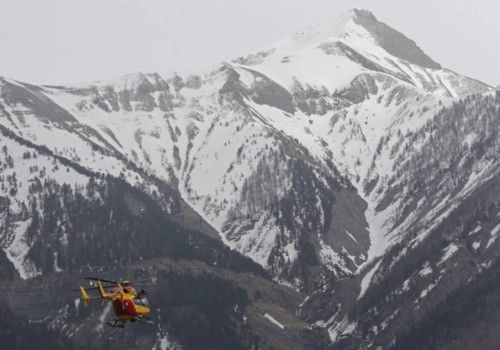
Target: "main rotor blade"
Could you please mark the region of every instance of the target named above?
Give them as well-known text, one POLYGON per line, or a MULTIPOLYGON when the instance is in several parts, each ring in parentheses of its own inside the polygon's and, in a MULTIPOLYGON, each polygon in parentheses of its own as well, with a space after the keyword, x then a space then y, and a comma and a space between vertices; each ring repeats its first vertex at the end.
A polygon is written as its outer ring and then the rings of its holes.
POLYGON ((85 277, 85 279, 95 281, 99 281, 108 283, 112 283, 115 284, 119 282, 117 281, 109 280, 93 277, 85 277))
MULTIPOLYGON (((97 287, 87 287, 89 288, 84 287, 85 290, 96 290, 99 288, 97 287)), ((101 287, 105 288, 114 287, 117 285, 104 285, 101 287)), ((79 289, 74 289, 70 291, 74 292, 78 292, 81 290, 79 289)))

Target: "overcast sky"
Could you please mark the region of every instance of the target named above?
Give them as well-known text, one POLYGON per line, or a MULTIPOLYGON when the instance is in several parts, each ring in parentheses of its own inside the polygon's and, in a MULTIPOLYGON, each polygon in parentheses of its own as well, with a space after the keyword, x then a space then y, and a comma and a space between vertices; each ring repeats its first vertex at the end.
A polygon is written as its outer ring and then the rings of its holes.
POLYGON ((413 39, 429 55, 444 66, 493 85, 500 84, 500 0, 268 0, 0 0, 0 75, 33 83, 60 84, 109 78, 132 72, 186 72, 195 71, 211 66, 220 61, 235 58, 329 17, 335 18, 338 12, 354 7, 370 9, 375 16, 413 39))

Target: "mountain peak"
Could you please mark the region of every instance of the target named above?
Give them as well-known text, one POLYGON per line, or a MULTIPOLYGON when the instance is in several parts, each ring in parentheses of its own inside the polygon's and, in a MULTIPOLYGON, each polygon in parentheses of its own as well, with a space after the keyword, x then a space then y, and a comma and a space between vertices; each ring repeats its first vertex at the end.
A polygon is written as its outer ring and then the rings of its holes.
POLYGON ((297 33, 290 38, 280 42, 279 46, 286 51, 296 51, 321 41, 336 39, 344 41, 349 45, 362 49, 366 49, 374 44, 380 47, 391 55, 422 67, 425 68, 440 69, 441 65, 433 60, 419 48, 415 42, 383 22, 379 21, 371 11, 359 8, 355 8, 339 13, 328 19, 297 33))
POLYGON ((412 40, 408 38, 403 34, 377 19, 370 11, 362 9, 353 9, 348 11, 350 17, 355 23, 368 31, 382 48, 390 54, 425 68, 440 69, 441 65, 433 60, 412 40))
POLYGON ((370 11, 366 9, 360 8, 351 8, 345 12, 345 15, 349 16, 353 18, 362 18, 370 19, 374 21, 378 21, 377 20, 373 13, 370 11))

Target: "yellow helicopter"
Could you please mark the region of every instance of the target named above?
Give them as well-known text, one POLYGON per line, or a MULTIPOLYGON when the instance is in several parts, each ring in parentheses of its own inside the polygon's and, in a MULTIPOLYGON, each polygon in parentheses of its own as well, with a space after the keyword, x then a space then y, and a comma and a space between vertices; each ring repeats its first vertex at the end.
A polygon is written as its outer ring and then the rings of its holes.
POLYGON ((130 282, 126 281, 115 281, 93 277, 85 277, 85 279, 96 283, 97 287, 84 288, 82 285, 78 290, 85 306, 89 305, 92 298, 89 294, 89 290, 98 290, 99 298, 108 301, 112 303, 115 315, 114 322, 106 322, 109 326, 123 328, 127 321, 133 322, 137 321, 142 323, 153 324, 149 317, 151 310, 147 299, 145 290, 141 290, 138 294, 130 282), (111 291, 107 291, 110 287, 111 291))

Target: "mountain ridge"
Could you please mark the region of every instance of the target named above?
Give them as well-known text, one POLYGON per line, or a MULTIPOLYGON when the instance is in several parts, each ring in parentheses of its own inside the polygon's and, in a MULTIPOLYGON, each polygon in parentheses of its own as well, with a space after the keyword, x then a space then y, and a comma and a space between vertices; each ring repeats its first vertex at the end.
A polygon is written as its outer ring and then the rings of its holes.
MULTIPOLYGON (((64 106, 62 110, 76 112, 82 114, 78 122, 73 115, 68 113, 68 120, 64 121, 65 125, 69 123, 75 125, 75 123, 81 124, 80 130, 92 131, 86 138, 95 139, 93 143, 95 145, 99 144, 109 151, 118 154, 122 157, 123 149, 123 145, 129 143, 129 141, 118 141, 117 137, 112 131, 115 127, 110 125, 100 130, 102 121, 98 120, 89 124, 89 119, 84 115, 90 113, 94 113, 90 108, 97 107, 107 113, 124 111, 129 112, 133 111, 142 112, 152 112, 159 108, 162 112, 170 113, 170 109, 183 108, 185 97, 179 94, 179 91, 186 91, 186 87, 181 77, 177 76, 165 80, 156 73, 144 74, 139 72, 128 75, 107 81, 102 81, 91 83, 88 87, 82 86, 68 89, 60 87, 55 88, 47 86, 37 90, 37 94, 43 91, 44 98, 48 98, 48 101, 59 101, 64 106), (67 103, 65 99, 58 98, 62 95, 73 98, 74 94, 83 96, 88 95, 91 99, 79 101, 75 106, 74 102, 67 103), (170 84, 166 82, 170 80, 170 84)), ((284 109, 288 113, 296 114, 296 107, 283 107, 286 105, 293 105, 297 100, 288 89, 293 90, 294 86, 280 84, 275 82, 273 74, 266 75, 266 69, 258 65, 249 67, 242 65, 233 65, 229 64, 221 71, 223 76, 215 79, 227 79, 223 88, 228 89, 228 83, 234 79, 240 86, 235 85, 229 88, 231 98, 238 96, 238 98, 253 100, 256 104, 253 108, 253 112, 257 110, 267 103, 270 108, 284 109), (289 101, 284 104, 277 105, 278 97, 289 101), (227 74, 227 78, 224 78, 224 74, 227 74)), ((376 85, 383 84, 386 86, 395 85, 394 94, 401 94, 402 96, 421 95, 420 86, 411 87, 417 83, 410 79, 411 86, 405 87, 406 79, 400 80, 400 76, 391 71, 386 71, 387 68, 379 66, 374 66, 375 72, 366 71, 366 64, 361 61, 354 62, 362 62, 359 71, 346 77, 353 79, 351 83, 351 87, 344 88, 335 98, 346 104, 346 106, 369 102, 365 99, 370 99, 372 94, 376 94, 380 88, 376 85), (363 91, 364 96, 357 96, 359 91, 363 91), (390 80, 385 74, 390 74, 390 80)), ((382 26, 370 12, 358 10, 352 10, 341 16, 341 25, 339 28, 343 31, 353 25, 360 25, 364 28, 367 26, 382 26)), ((377 143, 380 136, 376 133, 371 136, 366 132, 372 132, 368 130, 363 130, 362 124, 358 124, 364 138, 368 139, 362 142, 368 142, 367 154, 363 156, 370 158, 374 148, 377 143)), ((176 164, 168 173, 164 173, 160 177, 177 183, 179 179, 183 177, 187 168, 175 170, 176 164), (172 171, 177 174, 172 176, 172 171)), ((208 77, 195 79, 199 82, 192 88, 187 88, 187 91, 191 91, 193 101, 199 98, 197 88, 203 79, 211 84, 210 79, 222 74, 220 73, 212 73, 208 77)), ((266 128, 272 126, 274 132, 289 134, 291 130, 285 130, 280 125, 280 119, 274 120, 265 118, 266 128)), ((344 57, 345 48, 341 46, 335 46, 334 57, 341 57, 343 61, 346 58, 350 60, 355 57, 353 52, 344 57)), ((297 104, 299 111, 306 114, 315 114, 317 112, 309 110, 311 106, 307 104, 303 106, 301 111, 301 105, 297 104)), ((311 142, 302 140, 300 143, 308 149, 319 148, 315 141, 311 142)), ((142 132, 136 131, 133 136, 141 149, 142 132)), ((320 146, 319 151, 314 157, 318 156, 323 157, 328 147, 320 146)), ((137 151, 132 150, 132 157, 130 155, 124 155, 125 159, 135 158, 133 162, 137 161, 137 151)), ((330 47, 327 49, 322 48, 327 59, 331 58, 330 47)), ((172 139, 178 138, 170 129, 169 134, 172 139)), ((144 153, 144 160, 147 164, 150 156, 144 153)), ((361 183, 365 183, 370 180, 362 178, 358 180, 361 183)), ((351 173, 355 166, 349 165, 348 173, 351 173)), ((331 109, 335 110, 336 107, 329 107, 327 102, 326 110, 331 109)), ((354 33, 362 34, 356 26, 354 33)), ((200 112, 189 112, 190 117, 200 112)), ((250 106, 245 102, 242 108, 247 108, 250 106)), ((202 212, 205 210, 198 207, 197 212, 202 212)), ((221 223, 217 225, 219 231, 223 225, 221 223)), ((473 92, 476 87, 472 83, 471 88, 473 92)), ((20 84, 31 89, 32 85, 26 85, 20 84)), ((428 93, 424 87, 423 95, 428 93)), ((188 142, 186 150, 189 150, 190 144, 188 142)), ((306 49, 305 53, 309 55, 310 51, 306 49)), ((449 87, 444 84, 445 88, 449 91, 449 87)), ((317 51, 316 46, 314 48, 315 55, 317 51)), ((361 173, 355 176, 365 176, 361 173)), ((14 95, 19 96, 19 91, 14 95)), ((41 114, 35 110, 35 114, 41 114)), ((176 152, 174 147, 174 159, 176 152)), ((208 219, 209 223, 214 219, 208 219)), ((358 119, 353 115, 351 118, 358 119)), ((291 80, 297 81, 295 77, 291 80)), ((285 65, 291 64, 288 61, 285 65)), ((298 80, 299 85, 303 84, 298 80)), ((485 85, 483 91, 487 89, 485 85)), ((321 97, 318 101, 322 102, 321 97)), ((176 163, 180 162, 176 159, 176 163)), ((310 92, 314 94, 317 92, 310 92)), ((13 87, 18 85, 14 84, 13 87)))

